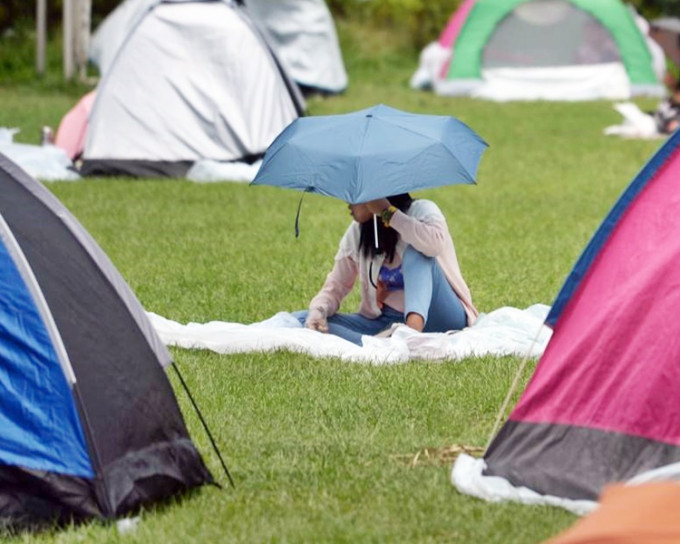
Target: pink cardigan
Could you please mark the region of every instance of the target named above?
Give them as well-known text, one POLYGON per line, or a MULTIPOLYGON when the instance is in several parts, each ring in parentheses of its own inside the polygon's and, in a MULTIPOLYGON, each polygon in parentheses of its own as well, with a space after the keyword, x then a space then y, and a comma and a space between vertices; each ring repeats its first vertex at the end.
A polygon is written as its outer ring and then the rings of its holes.
MULTIPOLYGON (((420 199, 413 202, 407 213, 396 211, 390 221, 390 227, 396 230, 401 237, 395 250, 401 259, 407 244, 429 257, 435 257, 445 277, 461 301, 466 312, 468 325, 472 325, 478 316, 478 311, 473 305, 469 289, 463 278, 445 218, 437 205, 430 201, 420 199)), ((368 318, 377 318, 381 312, 376 299, 376 290, 369 280, 369 269, 371 262, 374 279, 383 264, 384 257, 380 255, 372 259, 364 257, 359 250, 360 226, 357 222, 352 222, 341 239, 333 268, 328 275, 322 288, 310 302, 309 308, 323 308, 328 316, 335 314, 343 301, 353 288, 356 278, 360 277, 361 289, 361 298, 359 313, 368 318)))

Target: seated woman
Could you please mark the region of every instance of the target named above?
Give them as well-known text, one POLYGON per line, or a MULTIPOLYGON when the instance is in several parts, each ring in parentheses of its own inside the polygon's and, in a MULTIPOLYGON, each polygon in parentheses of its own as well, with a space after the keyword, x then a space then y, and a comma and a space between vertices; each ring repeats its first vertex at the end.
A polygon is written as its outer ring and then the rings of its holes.
POLYGON ((333 267, 320 291, 310 302, 309 310, 293 314, 308 328, 336 335, 362 346, 361 336, 378 334, 396 323, 404 323, 415 330, 429 332, 442 332, 461 329, 473 323, 479 314, 472 302, 469 289, 463 278, 445 218, 439 208, 432 201, 420 199, 414 200, 408 193, 348 206, 354 220, 341 239, 333 267), (351 292, 358 276, 361 284, 361 300, 358 313, 346 314, 337 313, 345 297, 351 292), (377 225, 378 242, 376 248, 374 214, 380 218, 377 225))

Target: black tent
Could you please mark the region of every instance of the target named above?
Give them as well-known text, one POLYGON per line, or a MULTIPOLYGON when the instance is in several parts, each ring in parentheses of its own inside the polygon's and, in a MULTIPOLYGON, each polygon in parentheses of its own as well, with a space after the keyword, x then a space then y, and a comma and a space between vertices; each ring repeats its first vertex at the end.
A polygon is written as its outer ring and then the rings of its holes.
POLYGON ((190 438, 165 369, 172 361, 169 353, 155 333, 142 306, 100 247, 56 197, 6 158, 0 154, 0 400, 0 520, 10 524, 79 520, 90 517, 114 518, 146 505, 214 480, 190 438))

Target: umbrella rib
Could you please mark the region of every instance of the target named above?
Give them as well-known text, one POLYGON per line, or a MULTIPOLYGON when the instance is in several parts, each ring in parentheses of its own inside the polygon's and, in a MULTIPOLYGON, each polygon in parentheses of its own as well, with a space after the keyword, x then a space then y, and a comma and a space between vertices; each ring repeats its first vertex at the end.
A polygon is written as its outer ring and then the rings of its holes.
POLYGON ((361 185, 359 181, 361 172, 361 159, 363 155, 364 148, 371 122, 374 118, 372 114, 366 116, 366 124, 356 156, 354 159, 354 164, 355 174, 353 178, 353 187, 349 194, 357 194, 355 193, 361 185))
POLYGON ((469 179, 472 183, 476 183, 476 176, 472 175, 472 173, 467 170, 467 169, 454 154, 450 149, 446 148, 447 153, 451 156, 451 157, 460 167, 462 171, 466 173, 469 179))
MULTIPOLYGON (((441 141, 432 136, 418 131, 410 127, 391 120, 381 119, 380 120, 390 124, 404 131, 430 140, 434 143, 441 143, 441 141)), ((488 144, 466 125, 463 123, 451 117, 431 115, 430 117, 442 119, 450 121, 458 122, 460 126, 468 130, 470 134, 468 135, 482 145, 486 147, 488 144)), ((476 183, 475 177, 460 161, 460 160, 448 146, 443 146, 446 151, 469 177, 469 181, 476 183)))

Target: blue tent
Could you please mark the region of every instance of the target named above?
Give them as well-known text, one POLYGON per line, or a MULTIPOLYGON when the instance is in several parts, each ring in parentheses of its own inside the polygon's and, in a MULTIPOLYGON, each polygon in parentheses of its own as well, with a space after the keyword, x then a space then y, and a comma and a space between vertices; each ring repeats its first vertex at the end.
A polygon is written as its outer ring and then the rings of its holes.
POLYGON ((11 524, 72 521, 89 517, 112 518, 213 479, 190 438, 164 368, 173 361, 153 329, 140 303, 95 241, 52 193, 0 154, 0 400, 0 521, 11 524))

